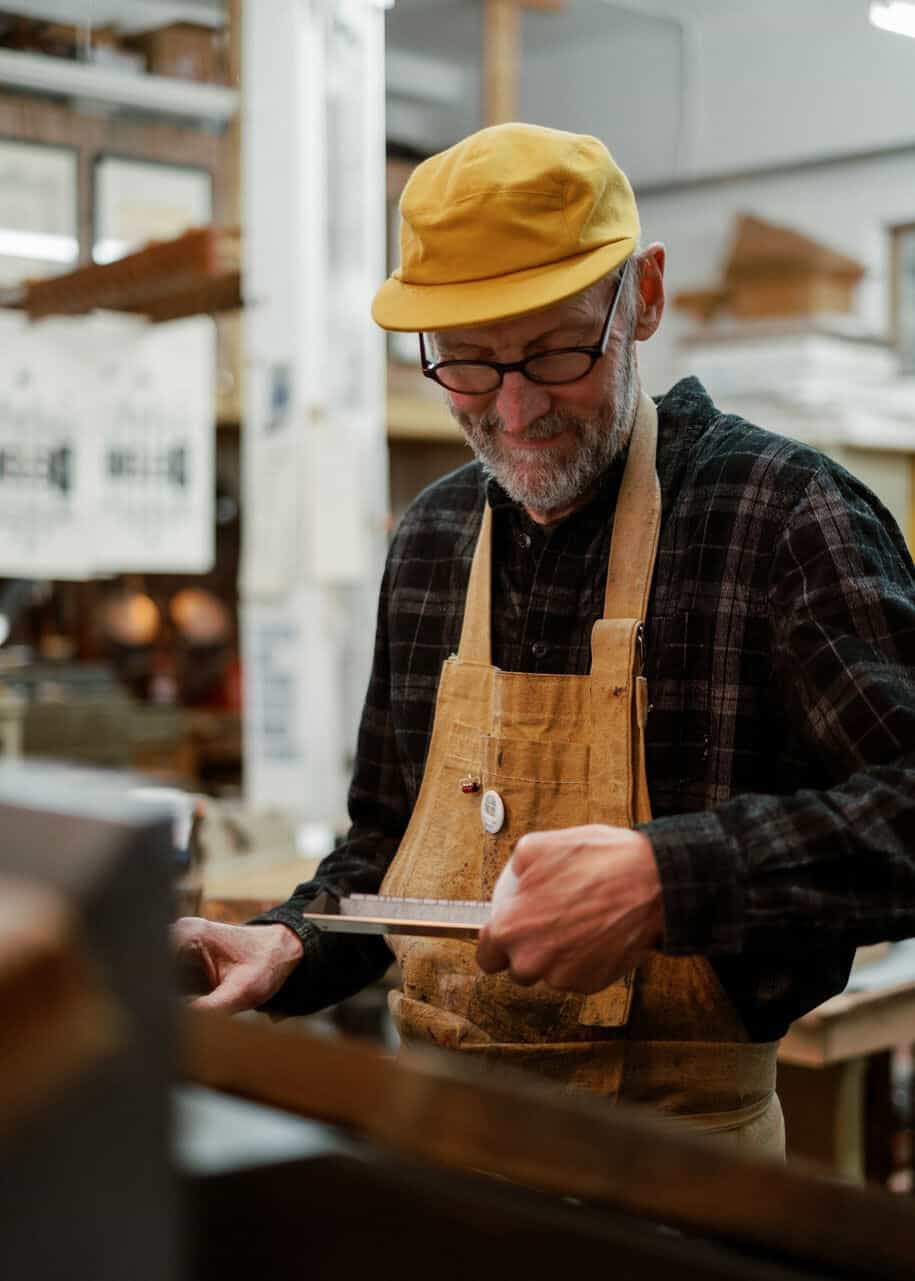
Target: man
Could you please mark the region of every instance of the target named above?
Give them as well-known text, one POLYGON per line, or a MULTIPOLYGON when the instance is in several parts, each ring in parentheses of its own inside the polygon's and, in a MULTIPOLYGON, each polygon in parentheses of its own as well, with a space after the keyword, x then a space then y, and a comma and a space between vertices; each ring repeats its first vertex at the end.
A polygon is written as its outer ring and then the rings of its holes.
POLYGON ((597 140, 524 125, 489 128, 419 166, 402 196, 402 266, 377 294, 373 315, 387 328, 419 331, 424 371, 441 385, 478 459, 422 493, 395 533, 381 594, 375 660, 361 727, 347 840, 289 900, 247 928, 182 922, 178 942, 203 954, 213 986, 203 1005, 307 1012, 345 997, 385 971, 391 954, 380 938, 319 935, 300 916, 321 889, 485 900, 509 859, 514 879, 478 945, 413 938, 394 942, 404 983, 391 1006, 402 1035, 532 1067, 569 1086, 646 1102, 761 1151, 780 1152, 784 1141, 774 1083, 775 1046, 791 1020, 843 987, 855 945, 912 932, 915 922, 915 582, 911 560, 893 520, 860 483, 815 451, 719 413, 694 378, 678 384, 655 406, 640 389, 635 343, 651 338, 663 314, 663 247, 638 248, 637 209, 627 180, 597 140))

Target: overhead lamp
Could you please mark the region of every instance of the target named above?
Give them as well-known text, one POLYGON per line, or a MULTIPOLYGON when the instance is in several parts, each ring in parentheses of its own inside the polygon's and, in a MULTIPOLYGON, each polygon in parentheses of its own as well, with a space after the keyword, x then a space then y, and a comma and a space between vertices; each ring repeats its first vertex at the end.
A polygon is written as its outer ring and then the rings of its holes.
POLYGON ((915 38, 915 4, 910 0, 872 0, 869 12, 870 22, 880 29, 915 38))

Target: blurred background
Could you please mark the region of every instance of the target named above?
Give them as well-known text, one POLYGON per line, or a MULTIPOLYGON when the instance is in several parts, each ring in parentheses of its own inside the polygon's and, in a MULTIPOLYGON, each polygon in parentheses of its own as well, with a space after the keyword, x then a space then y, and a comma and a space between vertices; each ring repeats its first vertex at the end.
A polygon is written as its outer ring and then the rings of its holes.
POLYGON ((345 791, 370 655, 375 593, 389 530, 421 487, 470 457, 434 386, 419 377, 415 337, 375 332, 367 312, 372 291, 397 259, 397 199, 415 163, 484 124, 515 118, 600 135, 634 182, 646 239, 666 242, 670 304, 660 333, 639 351, 647 389, 659 394, 686 372, 700 375, 719 404, 831 452, 877 491, 911 540, 915 527, 915 44, 902 33, 915 7, 845 0, 419 0, 249 4, 207 0, 30 0, 0 12, 0 445, 0 674, 6 750, 136 767, 158 781, 289 815, 303 842, 321 845, 345 824, 345 791))
MULTIPOLYGON (((699 375, 719 405, 825 450, 870 484, 915 544, 915 38, 915 3, 832 0, 199 0, 24 0, 0 11, 0 742, 3 754, 126 768, 195 798, 196 875, 188 904, 231 921, 285 895, 346 828, 345 796, 371 655, 377 587, 392 526, 422 487, 471 457, 432 384, 420 377, 415 336, 383 336, 368 317, 372 293, 397 260, 397 200, 419 160, 483 125, 517 119, 599 135, 632 179, 645 239, 667 244, 669 304, 660 332, 639 350, 645 387, 657 395, 686 373, 699 375)), ((912 1185, 907 1152, 908 1057, 881 1048, 882 1100, 899 1084, 874 1176, 912 1185)), ((848 1079, 838 1072, 831 1087, 838 1101, 848 1079)))

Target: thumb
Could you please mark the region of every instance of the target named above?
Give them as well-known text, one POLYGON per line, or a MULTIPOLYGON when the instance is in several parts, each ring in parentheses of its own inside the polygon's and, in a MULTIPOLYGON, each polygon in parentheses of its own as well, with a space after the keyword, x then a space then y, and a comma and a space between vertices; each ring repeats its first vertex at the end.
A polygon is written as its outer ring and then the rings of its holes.
POLYGON ((262 999, 255 990, 251 980, 251 976, 246 967, 237 966, 233 968, 219 985, 207 994, 192 1001, 191 1005, 196 1008, 218 1010, 228 1014, 235 1014, 255 1007, 262 999))

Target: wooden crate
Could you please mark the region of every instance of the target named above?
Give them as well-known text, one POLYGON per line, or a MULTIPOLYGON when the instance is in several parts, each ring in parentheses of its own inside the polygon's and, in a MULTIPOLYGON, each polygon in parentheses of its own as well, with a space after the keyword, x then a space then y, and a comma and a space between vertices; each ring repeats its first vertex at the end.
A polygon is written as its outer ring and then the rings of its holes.
POLYGON ((223 39, 220 33, 207 26, 186 22, 178 22, 138 35, 131 40, 131 46, 144 55, 150 73, 180 79, 214 83, 225 83, 223 39))

